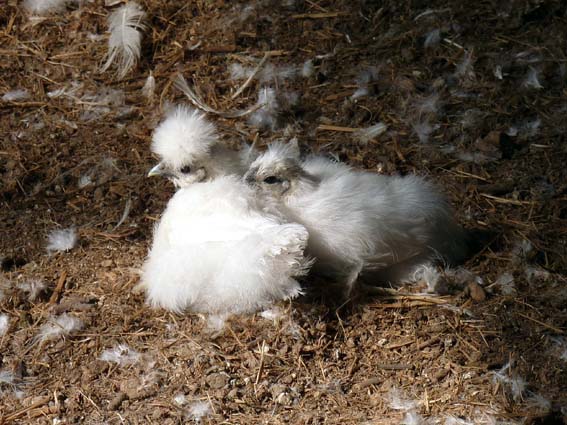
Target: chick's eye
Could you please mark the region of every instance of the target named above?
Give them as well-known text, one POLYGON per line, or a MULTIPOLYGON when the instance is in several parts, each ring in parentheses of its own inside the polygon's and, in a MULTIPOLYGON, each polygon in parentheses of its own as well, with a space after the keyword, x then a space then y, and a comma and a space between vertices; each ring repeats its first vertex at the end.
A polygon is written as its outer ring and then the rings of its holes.
POLYGON ((182 172, 180 173, 187 174, 191 172, 191 167, 188 165, 183 166, 180 170, 182 172))
POLYGON ((264 179, 264 183, 271 184, 281 183, 282 181, 282 180, 275 176, 269 176, 264 179))

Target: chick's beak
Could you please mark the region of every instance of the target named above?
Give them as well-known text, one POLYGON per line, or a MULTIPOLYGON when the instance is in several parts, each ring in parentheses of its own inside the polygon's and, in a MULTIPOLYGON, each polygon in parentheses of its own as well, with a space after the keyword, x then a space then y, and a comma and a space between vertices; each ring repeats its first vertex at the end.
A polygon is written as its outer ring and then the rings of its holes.
POLYGON ((148 172, 147 177, 160 176, 164 176, 166 175, 165 168, 164 164, 160 162, 155 166, 148 172))

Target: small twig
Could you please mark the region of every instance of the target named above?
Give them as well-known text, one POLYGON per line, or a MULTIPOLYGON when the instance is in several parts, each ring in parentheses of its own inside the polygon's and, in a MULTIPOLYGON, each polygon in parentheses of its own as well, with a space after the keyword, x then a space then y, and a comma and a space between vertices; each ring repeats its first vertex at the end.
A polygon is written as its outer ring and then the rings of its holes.
POLYGON ((357 131, 358 129, 356 128, 339 126, 322 124, 318 126, 316 130, 321 131, 328 131, 343 132, 347 132, 351 133, 357 131))
POLYGON ((421 13, 414 18, 414 21, 416 21, 423 17, 427 16, 431 14, 435 14, 449 11, 452 9, 448 8, 445 8, 443 9, 429 9, 421 13))
POLYGON ((483 193, 480 193, 480 196, 493 200, 498 203, 516 205, 532 205, 535 203, 532 201, 525 201, 513 200, 499 197, 483 193))
POLYGON ((373 367, 385 370, 403 370, 412 369, 413 366, 408 364, 402 364, 382 363, 377 363, 379 364, 374 364, 373 367))
POLYGON ((368 285, 364 285, 364 290, 368 293, 379 296, 383 299, 419 301, 436 304, 446 304, 452 298, 448 297, 444 297, 433 295, 419 294, 405 293, 401 293, 394 289, 377 287, 368 285))
POLYGON ((430 302, 422 301, 412 301, 410 302, 402 302, 379 304, 373 304, 373 306, 386 309, 391 308, 408 308, 417 307, 432 306, 437 305, 435 306, 443 307, 443 304, 435 304, 430 302))
POLYGON ((347 15, 347 13, 345 12, 328 12, 326 13, 309 13, 292 15, 293 20, 294 19, 318 19, 333 18, 347 15))
POLYGON ((440 340, 440 335, 438 335, 431 338, 430 339, 419 344, 418 343, 417 349, 418 351, 423 350, 423 349, 432 345, 440 340))
POLYGON ((306 4, 307 3, 311 6, 318 9, 322 12, 328 12, 328 10, 316 3, 312 1, 308 0, 306 0, 306 4))
POLYGON ((192 51, 195 50, 201 46, 202 42, 202 40, 199 41, 194 45, 188 47, 188 50, 192 51))
POLYGON ((365 380, 354 385, 353 384, 353 389, 363 389, 370 386, 378 384, 384 381, 384 378, 377 377, 373 377, 365 380))
POLYGON ((4 417, 0 417, 0 423, 8 423, 20 417, 26 413, 30 411, 46 404, 51 400, 51 396, 46 396, 41 398, 27 407, 15 412, 8 416, 4 417))
POLYGON ((265 342, 263 339, 262 343, 260 356, 261 355, 260 359, 260 363, 255 382, 255 385, 259 385, 258 384, 261 378, 264 368, 264 362, 265 346, 265 342))
POLYGON ((232 95, 231 100, 233 100, 237 98, 250 84, 254 79, 260 70, 266 62, 270 56, 269 53, 265 53, 263 57, 257 66, 248 78, 240 88, 232 95))
POLYGON ((52 294, 48 303, 50 305, 56 304, 63 290, 67 275, 67 271, 62 271, 56 286, 52 294))
POLYGON ((531 317, 522 313, 518 312, 517 314, 544 327, 553 331, 559 334, 564 334, 565 332, 564 330, 553 326, 539 320, 531 317))
POLYGON ((462 50, 465 50, 463 46, 447 38, 443 38, 443 41, 448 44, 452 46, 456 47, 462 50))
POLYGON ((464 177, 468 177, 476 179, 487 182, 490 182, 490 180, 486 178, 470 173, 460 170, 458 170, 454 171, 449 169, 443 168, 441 168, 443 171, 448 172, 454 175, 464 177))

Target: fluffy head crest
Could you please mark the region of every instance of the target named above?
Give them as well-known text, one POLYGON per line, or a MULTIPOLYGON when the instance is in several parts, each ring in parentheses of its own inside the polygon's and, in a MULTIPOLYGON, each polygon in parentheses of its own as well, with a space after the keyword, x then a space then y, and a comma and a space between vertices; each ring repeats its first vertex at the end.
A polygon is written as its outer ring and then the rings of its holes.
POLYGON ((279 142, 274 143, 268 147, 268 150, 257 158, 251 165, 244 178, 247 183, 264 194, 277 199, 283 196, 303 187, 312 187, 319 183, 319 179, 309 174, 303 169, 298 146, 296 138, 286 144, 279 142))
POLYGON ((298 163, 300 159, 300 153, 297 139, 294 138, 287 143, 276 142, 269 145, 267 150, 262 154, 251 164, 250 168, 277 168, 277 164, 298 163))
POLYGON ((207 155, 214 144, 218 142, 218 136, 216 128, 214 124, 206 120, 205 115, 196 110, 183 105, 179 105, 173 111, 168 114, 166 118, 154 131, 151 149, 153 152, 160 156, 163 162, 174 168, 180 167, 185 163, 194 161, 207 155))

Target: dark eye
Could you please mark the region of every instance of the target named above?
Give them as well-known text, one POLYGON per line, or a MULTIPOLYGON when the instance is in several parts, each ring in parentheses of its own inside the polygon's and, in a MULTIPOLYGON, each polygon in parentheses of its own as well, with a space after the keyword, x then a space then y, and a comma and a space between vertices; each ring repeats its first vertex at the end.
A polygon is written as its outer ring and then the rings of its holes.
POLYGON ((271 184, 281 183, 282 181, 282 180, 275 176, 269 176, 264 179, 264 183, 271 184))
POLYGON ((180 170, 182 172, 180 173, 187 174, 191 172, 191 167, 188 165, 183 166, 180 170))

